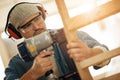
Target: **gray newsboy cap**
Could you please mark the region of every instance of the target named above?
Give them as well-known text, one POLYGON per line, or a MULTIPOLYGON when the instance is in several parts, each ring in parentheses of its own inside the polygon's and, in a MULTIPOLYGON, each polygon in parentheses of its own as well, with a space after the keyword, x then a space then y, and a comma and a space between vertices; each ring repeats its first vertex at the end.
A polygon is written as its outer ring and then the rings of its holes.
POLYGON ((11 24, 17 29, 22 23, 26 18, 36 13, 41 12, 37 7, 39 5, 36 3, 37 4, 33 3, 35 4, 27 3, 23 3, 19 4, 13 8, 12 12, 10 14, 10 18, 9 19, 11 24))

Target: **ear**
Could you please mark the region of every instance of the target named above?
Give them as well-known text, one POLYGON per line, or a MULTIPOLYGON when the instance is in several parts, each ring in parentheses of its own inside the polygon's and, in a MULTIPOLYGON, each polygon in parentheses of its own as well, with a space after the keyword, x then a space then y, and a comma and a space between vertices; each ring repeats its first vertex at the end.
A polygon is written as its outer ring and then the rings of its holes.
POLYGON ((17 31, 11 23, 9 23, 7 28, 7 32, 8 32, 10 36, 8 37, 14 37, 12 38, 18 39, 22 38, 21 34, 17 31))
POLYGON ((42 16, 44 20, 45 20, 47 13, 47 12, 43 6, 42 5, 41 3, 40 5, 36 7, 42 12, 42 16))

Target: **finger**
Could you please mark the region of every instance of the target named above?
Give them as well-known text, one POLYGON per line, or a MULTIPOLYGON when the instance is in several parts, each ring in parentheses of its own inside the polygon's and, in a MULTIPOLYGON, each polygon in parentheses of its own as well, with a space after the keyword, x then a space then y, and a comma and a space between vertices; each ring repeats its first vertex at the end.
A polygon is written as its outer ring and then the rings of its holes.
POLYGON ((52 61, 48 60, 50 61, 45 61, 44 64, 43 62, 41 66, 43 66, 41 67, 47 70, 45 71, 51 70, 53 67, 52 61))
POLYGON ((52 63, 51 59, 48 57, 43 57, 45 58, 37 59, 37 64, 41 66, 41 67, 45 67, 51 65, 52 63))
POLYGON ((85 57, 81 54, 76 53, 74 54, 70 54, 70 56, 73 60, 78 62, 83 60, 84 58, 85 57))
POLYGON ((45 71, 48 71, 52 69, 53 67, 51 64, 50 66, 44 67, 45 71))
POLYGON ((69 55, 70 54, 79 53, 81 53, 82 50, 79 48, 72 48, 67 51, 69 55))
POLYGON ((43 65, 47 66, 51 66, 52 64, 52 62, 50 61, 46 61, 48 62, 44 62, 43 65))
POLYGON ((79 46, 79 48, 83 46, 85 44, 79 40, 75 40, 77 41, 71 41, 71 42, 67 44, 67 48, 69 49, 74 48, 78 48, 79 46))
POLYGON ((55 52, 51 51, 44 51, 46 52, 41 52, 40 55, 40 57, 46 57, 51 55, 55 52))

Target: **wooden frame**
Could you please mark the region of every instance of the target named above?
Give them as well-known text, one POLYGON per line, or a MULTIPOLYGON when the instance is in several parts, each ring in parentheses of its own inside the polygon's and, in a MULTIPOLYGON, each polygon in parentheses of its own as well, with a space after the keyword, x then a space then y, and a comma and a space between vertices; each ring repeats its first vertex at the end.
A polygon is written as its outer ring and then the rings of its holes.
MULTIPOLYGON (((64 1, 65 0, 55 0, 59 11, 61 17, 64 25, 64 29, 68 43, 72 40, 77 38, 76 31, 80 28, 92 23, 96 22, 100 20, 115 14, 119 12, 120 12, 120 0, 114 0, 110 1, 107 3, 97 7, 96 8, 92 10, 76 16, 72 18, 69 17, 68 11, 66 7, 66 5, 64 1), (88 14, 90 15, 87 15, 88 14)), ((88 67, 100 62, 101 62, 105 60, 111 59, 111 58, 116 56, 119 55, 120 55, 120 47, 117 48, 111 51, 105 52, 109 54, 102 54, 92 57, 81 62, 80 63, 76 62, 75 63, 77 67, 80 77, 81 75, 82 80, 93 80, 93 79, 88 69, 88 67)), ((120 74, 118 74, 102 79, 105 80, 118 80, 120 78, 120 74)))

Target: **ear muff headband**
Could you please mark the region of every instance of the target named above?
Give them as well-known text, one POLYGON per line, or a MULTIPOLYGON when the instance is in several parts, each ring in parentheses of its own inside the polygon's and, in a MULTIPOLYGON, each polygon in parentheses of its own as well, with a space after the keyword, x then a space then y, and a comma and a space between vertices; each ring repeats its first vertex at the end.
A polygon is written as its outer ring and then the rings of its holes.
POLYGON ((6 21, 5 32, 9 36, 10 39, 12 37, 16 39, 22 38, 21 34, 19 37, 18 34, 16 33, 15 32, 18 32, 20 34, 14 27, 11 23, 9 23, 9 18, 10 18, 10 15, 13 10, 18 5, 23 3, 19 3, 13 6, 13 7, 10 9, 9 13, 8 12, 7 21, 6 21), (14 32, 14 31, 16 31, 14 32))
POLYGON ((32 3, 26 2, 22 2, 20 3, 19 3, 13 6, 10 10, 8 14, 5 28, 5 33, 10 37, 8 38, 14 37, 12 38, 18 39, 22 38, 21 34, 16 30, 14 26, 10 23, 9 22, 10 15, 11 13, 17 5, 22 4, 39 4, 35 6, 42 12, 42 16, 44 20, 46 17, 46 11, 43 7, 42 4, 38 3, 32 3))
POLYGON ((39 4, 40 5, 36 7, 42 12, 42 16, 45 21, 47 11, 46 11, 42 5, 41 3, 41 5, 39 4))

